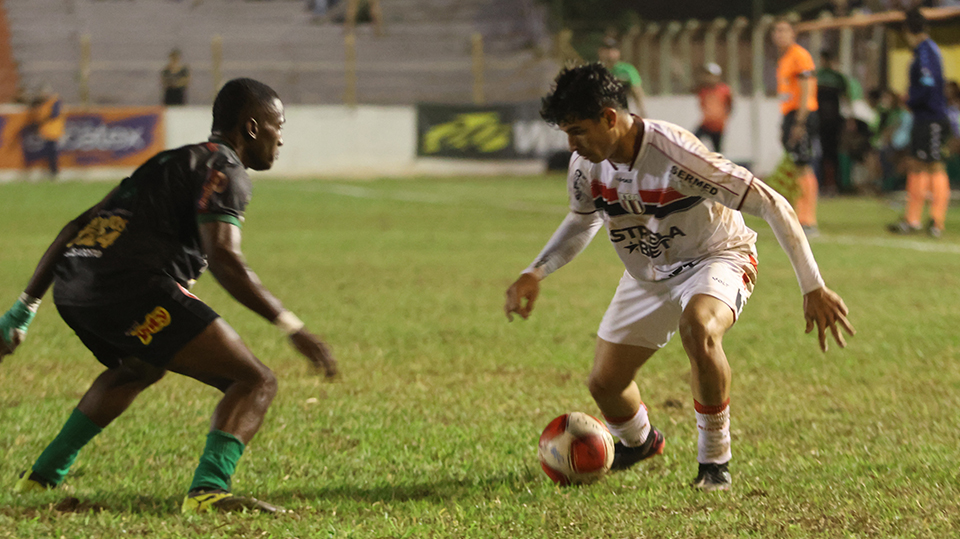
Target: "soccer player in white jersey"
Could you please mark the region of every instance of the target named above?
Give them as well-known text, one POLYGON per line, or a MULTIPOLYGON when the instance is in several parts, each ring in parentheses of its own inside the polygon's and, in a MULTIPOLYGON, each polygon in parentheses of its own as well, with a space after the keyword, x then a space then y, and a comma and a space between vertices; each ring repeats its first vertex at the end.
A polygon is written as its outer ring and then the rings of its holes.
POLYGON ((542 279, 574 258, 603 226, 626 269, 598 331, 597 349, 587 384, 611 431, 617 438, 613 469, 622 470, 663 451, 665 437, 651 425, 634 379, 640 367, 678 331, 691 364, 691 384, 698 426, 698 475, 692 485, 705 491, 730 489, 731 479, 728 468, 731 457, 729 402, 730 368, 721 345, 725 332, 734 324, 751 292, 756 276, 755 232, 746 227, 740 212, 762 217, 770 226, 795 270, 803 295, 803 308, 808 334, 816 326, 822 351, 827 349, 827 330, 841 347, 846 346, 840 328, 854 335, 843 300, 825 286, 798 219, 787 201, 745 169, 708 150, 693 134, 673 124, 634 117, 628 112, 623 86, 599 63, 562 70, 551 93, 543 99, 542 118, 566 132, 572 152, 568 178, 570 212, 536 259, 507 290, 505 312, 510 320, 515 312, 525 319, 531 314, 542 279))

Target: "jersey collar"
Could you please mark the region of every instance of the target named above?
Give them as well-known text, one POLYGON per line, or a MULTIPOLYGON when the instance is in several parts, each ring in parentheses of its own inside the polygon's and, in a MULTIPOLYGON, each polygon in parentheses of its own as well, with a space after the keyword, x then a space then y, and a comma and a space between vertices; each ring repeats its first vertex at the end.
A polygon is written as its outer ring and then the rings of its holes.
MULTIPOLYGON (((633 114, 631 116, 634 120, 634 125, 638 126, 637 136, 634 143, 633 154, 630 164, 627 170, 632 171, 640 152, 645 136, 645 129, 646 125, 641 118, 633 114)), ((610 163, 614 170, 619 170, 617 164, 608 159, 607 161, 610 163)))
POLYGON ((234 155, 238 156, 236 149, 226 140, 222 137, 216 134, 211 134, 207 141, 221 145, 226 146, 234 155))

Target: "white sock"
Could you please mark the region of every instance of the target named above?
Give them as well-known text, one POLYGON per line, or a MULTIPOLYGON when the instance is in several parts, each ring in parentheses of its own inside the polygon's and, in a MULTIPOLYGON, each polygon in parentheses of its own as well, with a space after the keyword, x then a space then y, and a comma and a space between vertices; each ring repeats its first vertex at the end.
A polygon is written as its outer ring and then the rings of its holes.
POLYGON ((624 446, 631 447, 635 447, 641 445, 646 441, 651 429, 646 406, 642 402, 639 409, 636 414, 629 418, 612 418, 615 422, 605 416, 605 422, 608 428, 613 435, 620 439, 624 446))
POLYGON ((731 449, 729 399, 724 404, 717 406, 705 406, 694 400, 698 431, 698 463, 709 463, 722 464, 731 460, 732 454, 731 449))

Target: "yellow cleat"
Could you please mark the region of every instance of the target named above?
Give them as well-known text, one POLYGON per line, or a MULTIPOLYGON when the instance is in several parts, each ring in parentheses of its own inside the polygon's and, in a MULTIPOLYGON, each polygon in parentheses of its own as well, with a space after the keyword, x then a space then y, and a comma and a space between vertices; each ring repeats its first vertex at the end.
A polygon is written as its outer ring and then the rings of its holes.
POLYGON ((288 510, 251 497, 237 496, 229 492, 221 490, 213 490, 209 491, 200 491, 188 494, 185 498, 180 510, 184 514, 195 514, 211 512, 231 512, 256 511, 273 514, 283 514, 288 510))
POLYGON ((29 472, 25 471, 20 473, 19 478, 13 488, 13 492, 20 494, 45 491, 55 487, 34 472, 29 472))

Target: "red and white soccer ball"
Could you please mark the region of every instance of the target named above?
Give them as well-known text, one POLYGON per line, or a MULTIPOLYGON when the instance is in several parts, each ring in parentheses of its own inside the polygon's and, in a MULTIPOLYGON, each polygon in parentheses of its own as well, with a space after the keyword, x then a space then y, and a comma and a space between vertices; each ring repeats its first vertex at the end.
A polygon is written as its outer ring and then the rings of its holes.
POLYGON ((600 479, 611 467, 614 455, 614 444, 612 435, 603 423, 590 415, 579 412, 572 412, 558 417, 550 422, 539 439, 538 454, 542 466, 547 475, 556 483, 562 486, 591 483, 600 479))

